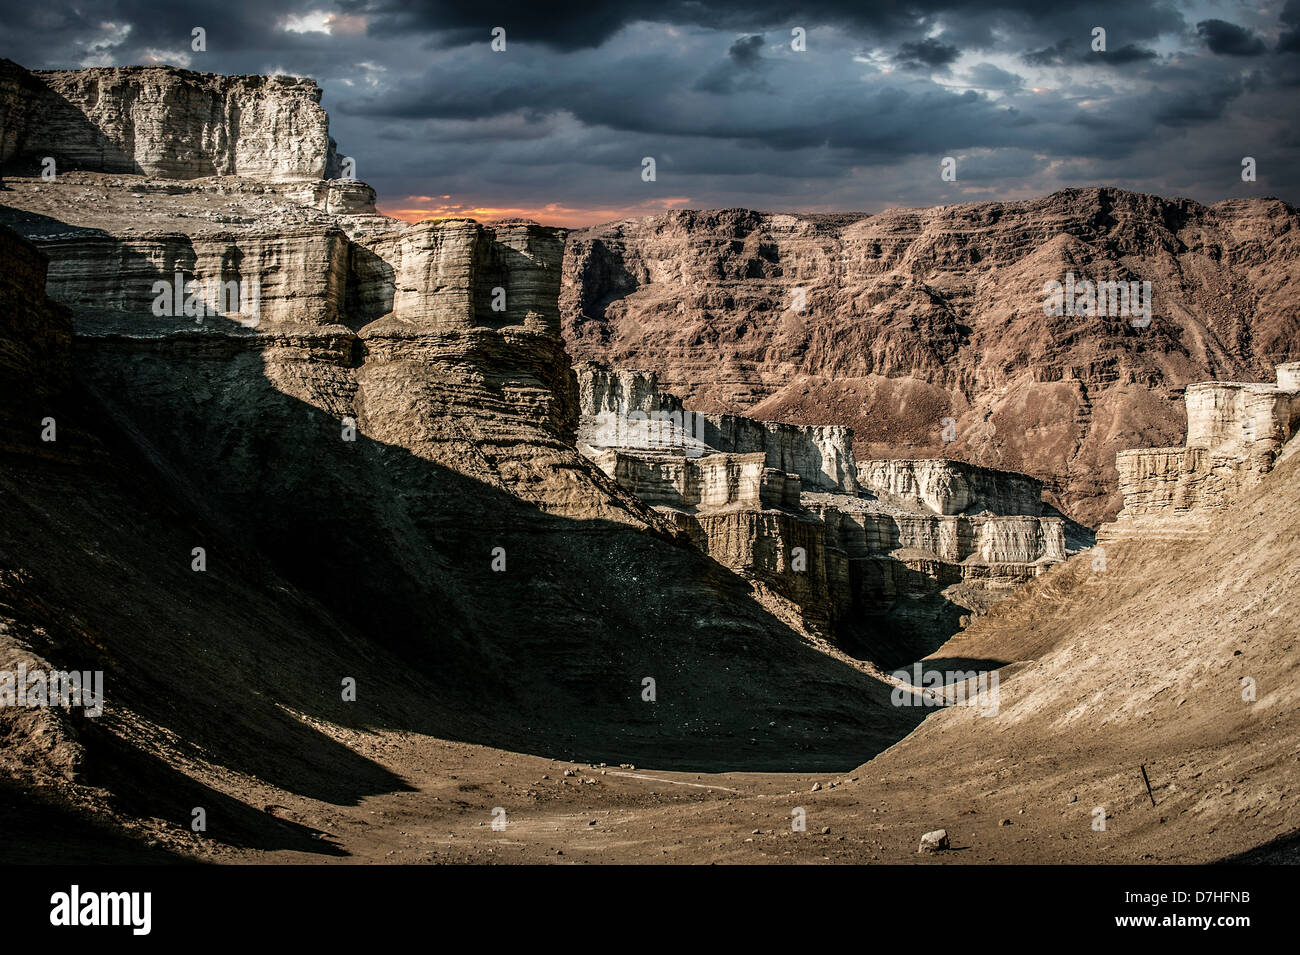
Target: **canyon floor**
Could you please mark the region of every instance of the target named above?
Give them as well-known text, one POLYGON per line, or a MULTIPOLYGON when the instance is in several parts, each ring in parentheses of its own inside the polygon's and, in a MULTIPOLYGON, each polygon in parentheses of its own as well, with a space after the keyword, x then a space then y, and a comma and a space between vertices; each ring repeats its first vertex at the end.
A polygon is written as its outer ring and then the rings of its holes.
MULTIPOLYGON (((274 864, 591 863, 1113 864, 1211 862, 1238 854, 1258 809, 1241 805, 1223 827, 1191 835, 1168 824, 1189 798, 1172 798, 1176 786, 1158 772, 1182 773, 1174 756, 1148 765, 1158 806, 1148 805, 1138 765, 1153 752, 1146 740, 1100 754, 1081 745, 1032 756, 982 759, 988 774, 938 781, 918 763, 911 771, 876 769, 871 763, 844 774, 686 773, 569 763, 405 733, 351 733, 335 730, 335 739, 400 779, 404 788, 343 806, 296 796, 257 779, 229 774, 209 781, 230 797, 263 810, 261 838, 282 848, 239 848, 196 836, 145 834, 139 840, 69 822, 57 809, 15 805, 4 798, 6 858, 13 861, 38 848, 66 861, 148 863, 189 862, 274 864), (1076 794, 1054 783, 1082 763, 1095 769, 1129 808, 1102 833, 1091 830, 1090 803, 1070 800, 1076 794), (919 834, 943 826, 952 838, 952 851, 927 856, 916 853, 919 834), (807 810, 807 832, 791 831, 791 809, 807 810), (491 829, 492 811, 500 805, 508 813, 505 832, 491 829)), ((1300 862, 1300 840, 1290 837, 1263 851, 1259 862, 1300 862)), ((907 747, 914 761, 943 756, 925 747, 907 747)))

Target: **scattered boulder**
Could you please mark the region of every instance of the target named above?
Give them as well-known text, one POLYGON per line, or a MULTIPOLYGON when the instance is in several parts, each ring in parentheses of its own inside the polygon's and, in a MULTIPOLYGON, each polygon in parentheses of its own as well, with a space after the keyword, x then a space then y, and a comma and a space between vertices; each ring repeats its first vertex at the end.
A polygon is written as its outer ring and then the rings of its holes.
POLYGON ((921 838, 918 853, 932 853, 950 849, 949 837, 945 829, 940 829, 925 833, 921 838))

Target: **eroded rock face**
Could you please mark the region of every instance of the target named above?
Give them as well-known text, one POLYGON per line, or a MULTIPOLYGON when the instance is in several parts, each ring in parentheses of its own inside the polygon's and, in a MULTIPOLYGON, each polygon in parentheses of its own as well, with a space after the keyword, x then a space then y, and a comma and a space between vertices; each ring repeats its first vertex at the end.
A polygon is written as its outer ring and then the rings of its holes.
POLYGON ((803 426, 777 422, 763 422, 735 415, 702 413, 686 409, 680 397, 661 390, 656 376, 650 372, 610 369, 584 362, 576 367, 580 400, 579 442, 594 448, 618 447, 669 450, 695 457, 716 452, 735 455, 762 453, 767 467, 779 472, 797 475, 806 489, 853 492, 858 489, 852 430, 841 426, 803 426))
POLYGON ((1300 362, 1278 366, 1276 385, 1230 382, 1202 382, 1189 386, 1186 391, 1187 437, 1185 446, 1120 451, 1116 461, 1124 505, 1117 522, 1106 527, 1108 537, 1121 532, 1135 520, 1147 525, 1164 518, 1177 519, 1228 506, 1263 479, 1300 426, 1300 362))
POLYGON ((705 414, 703 431, 705 444, 732 453, 763 452, 769 468, 798 475, 808 489, 851 492, 857 491, 856 468, 852 449, 853 431, 838 425, 808 426, 756 420, 736 415, 705 414))
POLYGON ((1300 322, 1289 293, 1300 257, 1300 215, 1276 200, 1230 200, 1208 206, 1109 189, 1080 189, 1031 200, 888 211, 875 215, 768 215, 747 210, 681 211, 574 231, 568 238, 561 309, 574 358, 653 371, 663 386, 700 411, 739 413, 754 419, 852 427, 858 459, 943 457, 1028 474, 1042 481, 1049 501, 1091 527, 1120 509, 1114 453, 1149 439, 1172 444, 1182 433, 1181 389, 1211 377, 1266 381, 1276 361, 1300 358, 1300 322), (1118 315, 1045 315, 1044 283, 1065 280, 1067 273, 1093 281, 1150 280, 1154 319, 1145 329, 1118 315))
POLYGON ((690 512, 668 511, 664 514, 685 530, 696 547, 723 566, 735 570, 794 604, 800 611, 806 625, 827 634, 835 634, 852 611, 846 564, 840 555, 827 550, 824 526, 803 510, 734 508, 690 512))
POLYGON ((627 416, 638 412, 647 416, 656 412, 680 413, 683 407, 680 398, 660 390, 657 378, 653 373, 633 370, 609 369, 590 363, 584 363, 575 367, 580 395, 580 403, 584 419, 615 415, 627 416))
POLYGON ((963 462, 940 459, 916 460, 889 459, 859 462, 858 474, 861 485, 882 499, 904 506, 925 508, 939 514, 948 515, 985 510, 995 514, 1036 516, 1042 513, 1042 483, 1029 476, 974 466, 963 462))
POLYGON ((857 501, 834 495, 809 495, 806 505, 833 527, 836 544, 853 557, 884 555, 897 551, 922 551, 948 563, 961 563, 973 557, 987 564, 1029 564, 1064 560, 1067 555, 1062 519, 985 515, 968 517, 948 516, 881 510, 868 501, 857 501))
POLYGON ((44 395, 61 388, 66 383, 71 339, 71 326, 67 313, 49 300, 46 295, 47 258, 39 249, 10 229, 0 226, 0 250, 5 266, 0 272, 0 385, 9 399, 25 393, 44 395))
POLYGON ((1300 389, 1287 390, 1282 383, 1285 373, 1280 371, 1278 385, 1248 384, 1229 382, 1205 382, 1189 385, 1185 395, 1187 414, 1187 447, 1214 450, 1236 449, 1252 455, 1276 455, 1300 424, 1300 407, 1296 406, 1295 395, 1300 389))
POLYGON ((978 615, 1069 555, 1062 519, 1019 516, 949 516, 898 509, 869 498, 835 494, 806 494, 801 502, 824 523, 828 564, 840 557, 842 583, 831 591, 839 598, 840 619, 858 621, 854 638, 882 655, 892 648, 932 646, 936 635, 949 635, 973 615, 978 615))
MULTIPOLYGON (((775 614, 757 585, 690 546, 689 530, 626 491, 577 451, 578 394, 562 339, 557 304, 563 235, 532 223, 450 220, 410 226, 377 216, 315 179, 272 181, 233 175, 184 180, 99 171, 61 172, 54 183, 9 169, 0 218, 51 259, 49 289, 62 305, 25 323, 1 361, 39 376, 41 342, 72 316, 72 387, 63 397, 53 470, 30 417, 2 433, 25 454, 0 453, 0 483, 14 506, 0 526, 0 631, 11 625, 5 606, 50 604, 50 660, 93 641, 112 661, 116 710, 205 748, 204 719, 179 718, 154 687, 190 685, 214 708, 240 708, 242 725, 280 726, 276 711, 337 719, 318 706, 363 657, 375 700, 400 682, 419 687, 412 706, 373 717, 388 725, 532 752, 716 767, 728 744, 776 706, 782 723, 745 751, 745 765, 788 769, 808 726, 828 726, 860 756, 891 744, 914 726, 873 676, 814 647, 794 614, 775 614), (208 308, 211 284, 235 287, 234 308, 208 308), (78 429, 104 460, 82 468, 74 440, 78 429), (640 694, 647 675, 672 685, 651 707, 640 694), (191 547, 206 547, 207 572, 191 572, 191 547), (272 658, 277 668, 249 683, 239 678, 272 658), (199 601, 186 601, 185 589, 210 583, 199 601), (210 624, 227 611, 230 628, 210 624)), ((303 748, 322 777, 352 778, 361 762, 303 748)), ((42 281, 40 257, 21 245, 12 257, 29 300, 42 281)), ((785 477, 761 473, 759 501, 792 500, 785 477)), ((155 740, 135 733, 122 744, 155 756, 155 740)), ((736 500, 754 492, 739 476, 723 489, 736 500)), ((223 750, 213 761, 248 766, 241 755, 223 750)), ((844 764, 843 752, 820 753, 813 762, 844 764)), ((274 773, 279 751, 255 768, 274 773)))
POLYGON ((320 106, 321 90, 313 80, 286 76, 226 76, 165 67, 110 67, 90 69, 26 71, 10 61, 0 61, 0 114, 4 131, 0 144, 0 162, 23 165, 54 157, 59 168, 142 174, 177 179, 235 175, 264 180, 326 179, 340 175, 326 112, 320 106))
POLYGON ((580 405, 579 447, 611 478, 682 528, 705 554, 797 605, 810 626, 881 652, 883 645, 912 646, 955 628, 966 613, 977 612, 1068 555, 1063 520, 1042 516, 1041 484, 1032 478, 948 461, 852 461, 852 430, 838 426, 802 427, 692 411, 678 397, 662 391, 652 373, 608 369, 588 364, 578 367, 580 405), (880 630, 900 632, 902 636, 880 640, 880 630))
POLYGON ((613 449, 595 450, 591 459, 613 479, 648 504, 668 506, 680 510, 737 508, 799 508, 801 484, 798 475, 785 473, 766 467, 764 454, 713 454, 697 458, 661 453, 631 452, 613 449))
MULTIPOLYGON (((414 225, 328 216, 277 191, 220 193, 189 183, 154 192, 138 207, 135 190, 161 180, 79 173, 53 184, 12 178, 0 219, 27 233, 52 260, 49 289, 72 312, 74 377, 131 452, 181 503, 180 512, 217 532, 180 531, 182 542, 204 536, 211 572, 220 575, 235 546, 317 600, 346 627, 398 655, 433 693, 497 732, 532 738, 512 745, 547 750, 581 745, 604 758, 599 737, 643 740, 642 755, 689 760, 695 725, 730 739, 782 698, 793 722, 852 723, 855 736, 906 722, 886 704, 862 701, 867 676, 800 642, 793 617, 778 617, 754 595, 758 582, 744 579, 690 545, 690 531, 609 479, 576 451, 577 390, 558 327, 561 233, 529 223, 451 220, 414 225), (257 312, 186 311, 156 314, 156 283, 173 283, 179 270, 184 288, 223 279, 256 287, 257 312), (665 672, 666 660, 683 671, 653 711, 637 696, 644 675, 665 672), (210 199, 220 201, 221 216, 203 214, 210 199)), ((158 560, 190 571, 187 544, 169 544, 158 560)), ((759 501, 792 498, 763 473, 759 501)), ((777 766, 790 746, 773 732, 770 756, 777 766)), ((723 482, 733 498, 753 493, 752 484, 723 482)), ((24 425, 27 445, 39 448, 35 418, 24 425)))
MULTIPOLYGON (((155 358, 170 355, 206 383, 202 392, 236 402, 248 375, 271 380, 280 392, 341 420, 350 417, 364 433, 437 457, 497 486, 518 486, 520 497, 562 510, 580 507, 563 493, 550 500, 542 489, 558 483, 544 476, 544 458, 529 462, 533 441, 564 449, 572 442, 576 421, 576 397, 558 328, 555 294, 562 240, 558 231, 516 222, 491 229, 470 221, 446 219, 354 241, 336 226, 113 236, 94 230, 75 230, 42 243, 54 254, 48 285, 51 297, 71 307, 91 380, 125 410, 145 399, 142 381, 131 383, 122 376, 146 370, 139 362, 124 362, 118 354, 126 342, 156 342, 155 358), (209 290, 232 282, 241 292, 224 299, 209 290), (506 310, 492 311, 493 291, 506 289, 506 310), (465 430, 459 416, 477 417, 474 428, 465 430), (207 310, 213 299, 231 309, 207 310), (409 408, 428 409, 417 419, 409 408)), ((164 379, 144 388, 151 402, 174 387, 164 379)), ((177 405, 190 406, 199 394, 175 393, 177 405)), ((205 411, 195 406, 191 426, 202 429, 205 411)), ((604 495, 593 491, 586 506, 597 508, 604 495)), ((230 408, 237 419, 248 412, 230 408)))

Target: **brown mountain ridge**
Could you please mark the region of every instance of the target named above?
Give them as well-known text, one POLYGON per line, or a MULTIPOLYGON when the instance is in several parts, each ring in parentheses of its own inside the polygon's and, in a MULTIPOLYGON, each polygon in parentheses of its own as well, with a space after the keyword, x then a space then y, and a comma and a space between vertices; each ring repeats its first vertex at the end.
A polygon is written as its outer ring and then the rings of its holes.
POLYGON ((1293 304, 1300 265, 1300 220, 1294 207, 1275 199, 1227 200, 1210 206, 1107 188, 1069 189, 1038 199, 887 211, 863 217, 758 213, 750 210, 680 211, 574 231, 568 236, 561 307, 566 342, 574 358, 651 371, 690 408, 807 424, 839 424, 854 427, 857 457, 948 457, 1038 476, 1066 514, 1092 527, 1119 510, 1113 455, 1122 448, 1177 443, 1182 433, 1181 391, 1190 382, 1212 379, 1270 380, 1274 365, 1300 356, 1300 319, 1293 304), (1070 272, 1079 280, 1151 282, 1151 324, 1136 328, 1126 316, 1044 315, 1046 282, 1065 282, 1070 272))

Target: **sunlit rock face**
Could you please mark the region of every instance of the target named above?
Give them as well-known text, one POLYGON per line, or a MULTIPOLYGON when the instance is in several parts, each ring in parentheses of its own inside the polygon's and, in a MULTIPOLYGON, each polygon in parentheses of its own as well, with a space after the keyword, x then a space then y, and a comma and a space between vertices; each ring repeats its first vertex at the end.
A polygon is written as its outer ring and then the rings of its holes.
POLYGON ((1184 517, 1229 505, 1262 480, 1300 428, 1300 363, 1288 363, 1278 366, 1276 384, 1203 381, 1186 388, 1187 436, 1185 446, 1126 450, 1116 455, 1124 507, 1116 524, 1107 525, 1108 533, 1122 531, 1130 521, 1184 517))
POLYGON ((213 176, 235 176, 272 181, 335 178, 341 173, 318 85, 311 79, 283 76, 226 76, 165 67, 110 67, 89 69, 24 71, 8 60, 0 64, 0 108, 8 122, 0 146, 0 160, 24 164, 50 157, 64 170, 81 169, 185 179, 213 176))
POLYGON ((805 489, 854 492, 858 488, 852 445, 852 430, 842 426, 804 426, 755 420, 737 415, 703 413, 687 410, 679 397, 661 390, 657 376, 649 372, 608 368, 594 363, 581 363, 576 367, 581 408, 579 441, 592 447, 619 447, 672 450, 692 456, 714 453, 737 454, 762 454, 767 467, 780 472, 798 475, 805 489))
POLYGON ((863 487, 881 497, 904 506, 923 507, 939 514, 950 515, 969 511, 988 511, 995 514, 1038 516, 1042 511, 1042 483, 1029 476, 979 467, 962 462, 939 459, 921 460, 872 460, 858 464, 859 479, 863 487))

